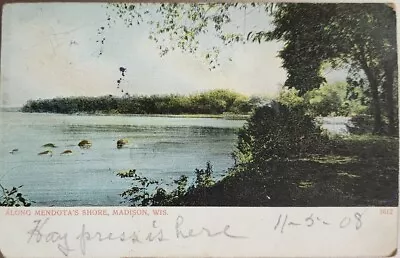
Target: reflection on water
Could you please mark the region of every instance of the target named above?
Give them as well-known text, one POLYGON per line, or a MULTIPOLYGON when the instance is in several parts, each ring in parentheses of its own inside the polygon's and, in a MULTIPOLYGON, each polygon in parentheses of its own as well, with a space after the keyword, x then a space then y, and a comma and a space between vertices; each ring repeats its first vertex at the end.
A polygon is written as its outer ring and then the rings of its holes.
POLYGON ((74 116, 51 114, 30 114, 5 112, 0 114, 1 124, 0 128, 2 145, 0 150, 1 168, 0 180, 6 187, 24 185, 23 192, 38 205, 44 206, 119 205, 122 200, 118 195, 129 186, 129 181, 116 176, 115 171, 135 168, 142 175, 170 182, 183 174, 193 178, 193 169, 205 167, 207 161, 211 162, 218 177, 233 163, 230 155, 234 147, 237 129, 243 125, 244 121, 232 121, 220 119, 113 116, 74 116), (53 143, 58 147, 51 150, 54 156, 41 156, 37 154, 48 149, 41 146, 47 143, 53 143), (81 149, 76 145, 83 139, 92 141, 91 149, 81 149), (116 141, 122 138, 127 139, 129 144, 118 150, 116 141), (10 155, 9 151, 18 147, 18 152, 10 155), (71 154, 59 155, 66 150, 72 150, 71 154))

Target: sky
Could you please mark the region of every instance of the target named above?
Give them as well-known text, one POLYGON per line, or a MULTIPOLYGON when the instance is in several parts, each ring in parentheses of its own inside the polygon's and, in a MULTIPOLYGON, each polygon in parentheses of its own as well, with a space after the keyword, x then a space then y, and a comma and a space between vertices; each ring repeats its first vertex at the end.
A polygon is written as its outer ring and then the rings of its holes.
MULTIPOLYGON (((96 41, 100 39, 97 33, 99 28, 106 24, 107 10, 102 3, 23 3, 21 4, 6 4, 3 9, 1 58, 0 105, 12 107, 21 106, 28 100, 32 99, 74 96, 82 96, 123 95, 117 88, 116 80, 120 78, 119 66, 127 67, 127 72, 121 87, 131 94, 188 94, 216 88, 230 89, 248 95, 262 95, 275 96, 279 91, 286 78, 281 59, 277 57, 279 51, 283 46, 281 42, 269 42, 261 44, 241 44, 223 48, 223 56, 230 57, 232 61, 222 60, 220 69, 211 71, 203 58, 197 55, 175 51, 161 58, 155 43, 149 39, 149 27, 144 25, 127 28, 122 22, 118 22, 105 32, 106 41, 103 46, 96 41), (98 54, 102 48, 102 55, 98 54)), ((270 18, 257 12, 246 15, 239 13, 233 15, 233 23, 245 32, 258 28, 271 28, 270 18)), ((329 82, 344 80, 344 72, 330 71, 327 77, 329 82)), ((201 38, 210 44, 216 39, 211 34, 201 38)))

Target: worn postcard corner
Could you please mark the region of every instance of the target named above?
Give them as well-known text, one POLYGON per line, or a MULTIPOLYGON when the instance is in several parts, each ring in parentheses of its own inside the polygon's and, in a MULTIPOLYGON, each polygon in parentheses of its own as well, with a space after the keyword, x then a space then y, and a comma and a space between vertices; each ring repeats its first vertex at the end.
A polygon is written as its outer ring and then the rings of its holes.
POLYGON ((3 5, 1 39, 0 116, 0 257, 332 257, 391 257, 397 255, 398 224, 399 141, 398 134, 398 63, 396 2, 385 1, 367 2, 267 2, 183 3, 166 1, 158 3, 123 2, 72 3, 10 3, 3 5))

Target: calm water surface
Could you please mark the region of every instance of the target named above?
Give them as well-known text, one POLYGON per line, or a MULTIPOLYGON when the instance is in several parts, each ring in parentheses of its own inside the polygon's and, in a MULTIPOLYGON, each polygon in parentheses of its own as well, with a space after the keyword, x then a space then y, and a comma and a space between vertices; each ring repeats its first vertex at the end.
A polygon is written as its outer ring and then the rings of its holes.
POLYGON ((182 118, 119 116, 80 116, 53 114, 34 114, 14 112, 0 112, 1 147, 0 152, 0 182, 7 187, 23 185, 22 191, 30 199, 35 201, 35 206, 95 206, 124 205, 119 194, 130 185, 129 179, 122 179, 116 176, 117 170, 136 169, 138 173, 147 177, 169 182, 181 175, 186 175, 193 179, 195 168, 203 168, 208 160, 212 163, 217 178, 224 175, 228 167, 232 166, 233 161, 230 155, 234 148, 237 130, 243 125, 245 121, 204 118, 182 118), (53 156, 38 156, 39 152, 46 150, 42 145, 48 143, 53 143, 58 147, 53 150, 53 156), (83 138, 92 141, 92 147, 87 150, 80 149, 77 145, 83 138), (116 139, 127 138, 130 144, 121 149, 116 149, 116 139), (59 155, 66 149, 72 150, 72 155, 59 155), (10 155, 9 151, 16 148, 18 152, 10 155))

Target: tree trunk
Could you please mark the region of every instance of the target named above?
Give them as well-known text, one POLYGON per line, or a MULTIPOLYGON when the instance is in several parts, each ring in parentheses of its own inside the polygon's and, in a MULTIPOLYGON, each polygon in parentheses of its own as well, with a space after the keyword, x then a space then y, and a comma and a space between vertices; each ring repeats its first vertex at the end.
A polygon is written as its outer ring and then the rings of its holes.
POLYGON ((376 134, 383 134, 384 130, 383 129, 383 127, 380 101, 378 88, 379 87, 378 82, 372 70, 367 65, 363 65, 363 69, 368 79, 370 86, 372 97, 372 105, 374 116, 374 128, 373 133, 376 134))
POLYGON ((374 125, 373 134, 383 134, 384 130, 383 127, 381 109, 379 91, 379 83, 375 72, 372 66, 371 68, 366 57, 370 55, 366 55, 367 50, 361 45, 359 49, 360 51, 360 55, 358 55, 358 60, 367 77, 371 91, 372 99, 372 108, 374 115, 374 125))
POLYGON ((376 134, 383 134, 384 132, 383 124, 382 119, 380 103, 379 95, 378 91, 378 87, 377 83, 375 83, 371 85, 371 88, 373 100, 374 118, 374 129, 373 133, 376 134))
POLYGON ((396 106, 394 100, 394 69, 397 69, 397 65, 396 58, 395 60, 394 58, 384 63, 385 79, 384 85, 386 105, 386 111, 388 118, 388 134, 391 135, 395 135, 397 129, 395 116, 396 112, 395 113, 396 106))

